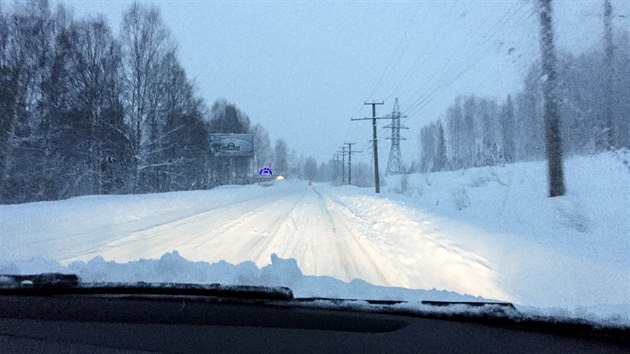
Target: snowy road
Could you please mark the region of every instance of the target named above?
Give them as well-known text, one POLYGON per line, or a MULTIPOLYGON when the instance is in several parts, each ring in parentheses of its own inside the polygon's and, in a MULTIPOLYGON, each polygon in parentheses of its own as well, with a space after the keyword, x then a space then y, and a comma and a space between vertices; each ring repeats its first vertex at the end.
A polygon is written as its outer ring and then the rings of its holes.
MULTIPOLYGON (((35 226, 24 220, 12 220, 3 228, 16 235, 5 238, 14 254, 36 255, 67 263, 78 260, 86 261, 98 256, 119 262, 160 258, 163 254, 176 250, 186 259, 213 263, 222 260, 235 264, 245 261, 253 261, 259 266, 268 265, 272 252, 283 258, 294 258, 305 275, 329 275, 343 280, 362 279, 373 284, 422 289, 447 289, 461 293, 508 300, 512 297, 497 284, 498 274, 485 259, 459 247, 450 240, 437 234, 435 225, 400 204, 376 196, 322 184, 310 186, 305 182, 282 181, 270 187, 251 186, 220 188, 216 190, 173 194, 175 200, 144 201, 122 199, 117 207, 104 208, 98 196, 84 198, 85 208, 77 207, 75 201, 72 214, 64 210, 63 202, 39 204, 46 210, 46 215, 33 215, 41 220, 35 226), (192 208, 185 209, 179 204, 194 204, 192 208), (24 224, 30 228, 25 238, 24 224), (45 209, 47 204, 60 210, 45 209), (103 208, 89 211, 92 205, 103 208)), ((4 253, 3 258, 12 258, 4 253)), ((35 213, 32 206, 28 211, 35 213)))
POLYGON ((117 238, 90 251, 66 260, 87 260, 99 255, 109 260, 125 262, 142 258, 155 259, 167 252, 177 250, 185 258, 196 261, 216 262, 222 260, 235 264, 245 261, 253 261, 259 266, 267 265, 273 252, 284 258, 294 258, 306 275, 329 275, 343 280, 362 279, 374 284, 415 288, 439 288, 496 298, 509 299, 508 295, 495 284, 496 274, 484 259, 462 250, 448 240, 434 237, 429 222, 419 222, 395 213, 378 198, 371 198, 370 204, 382 207, 380 215, 368 215, 357 200, 326 185, 309 186, 304 182, 282 182, 270 188, 262 188, 266 193, 226 206, 188 216, 166 223, 147 227, 117 238))

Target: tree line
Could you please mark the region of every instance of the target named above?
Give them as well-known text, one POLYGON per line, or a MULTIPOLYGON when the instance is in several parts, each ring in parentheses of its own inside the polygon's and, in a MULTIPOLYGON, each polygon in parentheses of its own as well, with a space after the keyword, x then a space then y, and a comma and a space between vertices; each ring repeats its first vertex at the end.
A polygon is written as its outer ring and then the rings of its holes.
POLYGON ((245 159, 230 161, 209 155, 209 133, 252 133, 255 137, 255 165, 274 165, 278 173, 289 173, 289 154, 287 144, 281 138, 272 146, 269 135, 260 124, 251 125, 249 117, 232 103, 218 99, 209 109, 198 95, 177 57, 176 43, 155 7, 131 4, 124 13, 120 33, 115 35, 103 16, 76 18, 61 4, 53 10, 47 0, 15 2, 10 8, 0 6, 0 203, 13 203, 61 199, 79 195, 159 192, 210 188, 220 184, 245 182, 252 173, 249 161, 245 159))
MULTIPOLYGON (((513 97, 508 95, 504 101, 470 95, 458 97, 441 118, 421 128, 419 158, 414 164, 414 169, 421 172, 464 169, 469 167, 488 166, 518 161, 543 159, 545 155, 545 129, 543 109, 544 102, 541 87, 544 82, 540 61, 532 65, 525 78, 524 88, 513 97)), ((611 149, 630 147, 630 64, 630 53, 626 50, 615 50, 613 56, 611 48, 629 48, 628 32, 620 29, 601 50, 593 49, 577 56, 564 52, 558 53, 557 78, 558 111, 563 154, 592 154, 611 149)))

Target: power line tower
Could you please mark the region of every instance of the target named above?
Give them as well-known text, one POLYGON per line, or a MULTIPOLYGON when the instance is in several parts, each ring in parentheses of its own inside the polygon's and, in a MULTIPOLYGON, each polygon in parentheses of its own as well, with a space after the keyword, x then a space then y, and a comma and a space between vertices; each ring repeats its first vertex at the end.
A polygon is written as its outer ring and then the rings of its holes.
POLYGON ((400 121, 401 118, 406 118, 406 116, 402 116, 399 109, 398 99, 396 97, 393 110, 390 116, 392 120, 390 124, 383 127, 386 128, 392 128, 391 137, 386 139, 391 139, 391 147, 386 170, 386 175, 391 175, 400 174, 404 172, 403 170, 401 153, 400 148, 400 140, 406 140, 405 138, 401 138, 400 133, 400 129, 407 129, 409 127, 401 126, 400 121))

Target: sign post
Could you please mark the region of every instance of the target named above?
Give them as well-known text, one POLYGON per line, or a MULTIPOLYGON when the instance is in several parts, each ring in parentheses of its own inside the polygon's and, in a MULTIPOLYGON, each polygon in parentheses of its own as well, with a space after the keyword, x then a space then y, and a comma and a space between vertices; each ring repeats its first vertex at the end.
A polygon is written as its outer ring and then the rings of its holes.
POLYGON ((252 183, 252 173, 251 168, 254 155, 254 134, 249 134, 218 133, 209 135, 209 153, 212 158, 214 167, 212 172, 215 180, 219 184, 235 184, 252 183))

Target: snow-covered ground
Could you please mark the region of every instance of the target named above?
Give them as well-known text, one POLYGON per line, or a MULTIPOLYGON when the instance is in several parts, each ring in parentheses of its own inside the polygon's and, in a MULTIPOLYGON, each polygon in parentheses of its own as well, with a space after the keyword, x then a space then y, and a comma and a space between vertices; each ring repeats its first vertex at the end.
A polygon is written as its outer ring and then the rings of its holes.
POLYGON ((401 176, 389 178, 387 190, 404 193, 407 197, 391 197, 418 215, 430 213, 427 218, 440 225, 440 232, 465 249, 487 258, 501 275, 500 287, 511 293, 513 302, 561 307, 588 306, 600 307, 604 304, 617 304, 630 316, 630 169, 628 165, 630 153, 621 151, 602 155, 567 158, 565 165, 566 196, 547 199, 546 164, 542 162, 517 163, 503 167, 488 167, 459 171, 407 176, 407 188, 403 192, 401 176))
POLYGON ((510 301, 524 306, 558 307, 579 315, 590 312, 605 316, 615 315, 618 321, 630 324, 630 172, 622 153, 567 159, 566 164, 567 197, 546 198, 545 165, 541 162, 519 163, 507 166, 409 176, 403 189, 400 176, 387 178, 386 194, 376 195, 370 189, 319 184, 311 186, 301 181, 278 181, 272 186, 227 186, 206 191, 120 196, 88 196, 61 201, 0 206, 0 273, 75 272, 86 281, 167 281, 236 284, 280 285, 292 288, 296 296, 309 296, 419 300, 471 300, 473 296, 510 301))

